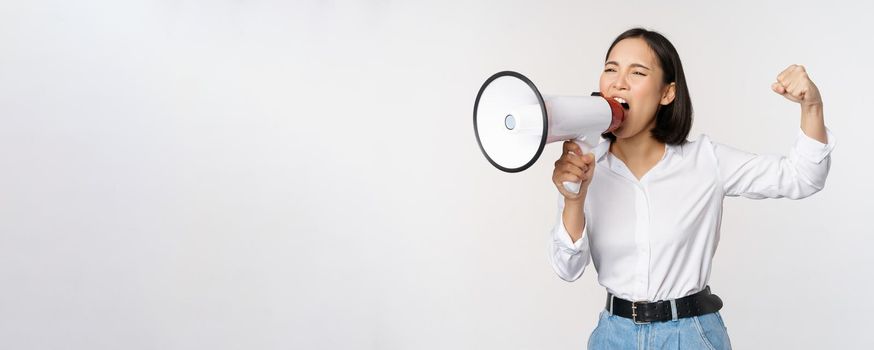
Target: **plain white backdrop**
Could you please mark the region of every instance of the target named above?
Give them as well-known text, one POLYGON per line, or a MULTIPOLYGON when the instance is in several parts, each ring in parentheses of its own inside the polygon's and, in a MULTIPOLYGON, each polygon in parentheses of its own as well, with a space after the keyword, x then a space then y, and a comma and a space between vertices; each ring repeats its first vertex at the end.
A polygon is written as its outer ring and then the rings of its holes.
POLYGON ((769 91, 777 73, 792 63, 804 64, 823 94, 827 124, 838 140, 825 190, 802 201, 727 199, 711 285, 727 304, 723 312, 735 349, 871 349, 873 239, 871 86, 874 81, 873 6, 866 1, 762 3, 551 1, 170 1, 0 1, 0 349, 582 349, 606 297, 591 266, 580 280, 566 284, 551 271, 546 254, 548 232, 554 223, 556 192, 549 178, 561 145, 549 145, 538 163, 521 174, 505 174, 493 168, 479 152, 472 129, 472 105, 481 83, 494 72, 510 69, 525 73, 547 94, 587 94, 596 88, 606 49, 617 34, 636 25, 662 32, 675 44, 683 61, 696 113, 691 139, 705 132, 715 140, 758 153, 787 153, 798 130, 800 107, 769 91))

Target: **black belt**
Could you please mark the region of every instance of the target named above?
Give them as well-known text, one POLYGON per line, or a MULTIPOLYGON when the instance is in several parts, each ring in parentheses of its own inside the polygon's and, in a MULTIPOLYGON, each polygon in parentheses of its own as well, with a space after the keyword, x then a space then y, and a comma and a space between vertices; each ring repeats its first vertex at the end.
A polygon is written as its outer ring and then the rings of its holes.
MULTIPOLYGON (((614 296, 608 292, 606 309, 611 311, 611 300, 612 302, 612 314, 631 319, 636 323, 641 324, 666 321, 673 319, 672 312, 671 300, 667 300, 654 302, 632 302, 614 296)), ((676 306, 676 313, 677 319, 703 315, 719 311, 723 305, 722 301, 716 294, 711 294, 709 286, 706 286, 704 290, 694 294, 673 300, 676 306)))

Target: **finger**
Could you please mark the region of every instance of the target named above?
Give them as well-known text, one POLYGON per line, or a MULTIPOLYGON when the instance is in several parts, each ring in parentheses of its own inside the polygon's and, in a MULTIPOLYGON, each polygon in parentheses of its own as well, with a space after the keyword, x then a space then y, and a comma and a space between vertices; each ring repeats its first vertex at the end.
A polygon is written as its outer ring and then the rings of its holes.
POLYGON ((778 82, 774 82, 771 86, 772 91, 773 91, 778 94, 783 95, 785 92, 785 88, 778 82))
POLYGON ((784 86, 788 84, 788 82, 792 81, 798 78, 798 77, 806 75, 806 69, 801 65, 793 64, 788 67, 781 72, 778 76, 777 80, 783 84, 784 86))
POLYGON ((566 164, 559 169, 562 173, 568 173, 572 174, 576 176, 582 176, 588 171, 588 167, 578 167, 574 165, 570 164, 566 164))
POLYGON ((781 86, 785 81, 786 77, 787 77, 791 70, 791 66, 780 72, 776 78, 777 82, 781 83, 781 86))
POLYGON ((594 162, 595 157, 594 153, 591 152, 586 154, 581 157, 584 164, 591 166, 594 162))
POLYGON ((557 184, 561 184, 564 182, 568 182, 579 183, 582 181, 580 177, 576 175, 569 173, 561 173, 557 178, 557 184))
POLYGON ((781 83, 782 85, 786 86, 788 81, 792 80, 792 76, 796 74, 800 69, 798 66, 793 64, 784 69, 777 77, 777 81, 781 83))
POLYGON ((563 147, 563 152, 566 153, 571 152, 579 155, 580 154, 582 153, 580 149, 579 145, 572 141, 569 140, 564 142, 563 147))
POLYGON ((572 176, 577 182, 583 176, 585 176, 587 169, 578 168, 572 165, 567 164, 563 164, 555 168, 553 172, 553 180, 556 181, 560 179, 564 179, 565 177, 572 176))
POLYGON ((571 153, 563 153, 559 158, 554 164, 557 167, 564 163, 570 163, 580 167, 584 166, 585 164, 582 157, 578 155, 571 153))
POLYGON ((788 97, 796 97, 798 90, 797 86, 794 84, 790 84, 784 87, 785 91, 785 95, 788 97))
POLYGON ((552 180, 558 186, 562 185, 565 181, 566 182, 580 183, 582 178, 579 176, 566 172, 557 171, 552 180))
POLYGON ((587 169, 585 169, 585 176, 590 179, 594 177, 593 176, 596 166, 595 167, 594 164, 587 169))
POLYGON ((799 77, 799 78, 792 81, 786 90, 790 93, 791 96, 797 99, 803 99, 806 94, 808 89, 808 85, 806 81, 803 77, 799 77))

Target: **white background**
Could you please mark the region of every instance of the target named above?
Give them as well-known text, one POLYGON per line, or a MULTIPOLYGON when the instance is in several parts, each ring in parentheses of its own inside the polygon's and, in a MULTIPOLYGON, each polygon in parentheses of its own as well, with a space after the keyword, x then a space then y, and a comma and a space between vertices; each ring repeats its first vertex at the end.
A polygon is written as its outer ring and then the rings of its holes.
POLYGON ((582 349, 606 297, 592 267, 575 284, 561 281, 547 264, 547 235, 555 220, 556 192, 549 178, 561 145, 549 145, 537 165, 517 175, 496 171, 479 152, 472 129, 472 107, 479 85, 494 72, 509 69, 528 75, 545 94, 587 94, 596 89, 604 55, 614 36, 636 25, 663 32, 678 48, 690 86, 696 117, 691 138, 707 132, 714 140, 759 153, 787 153, 798 131, 799 107, 769 90, 776 75, 790 63, 804 64, 823 94, 827 123, 838 140, 826 189, 804 201, 726 199, 721 242, 710 283, 727 304, 723 312, 735 349, 872 348, 872 206, 871 155, 874 7, 867 1, 701 3, 573 1, 3 1, 0 5, 0 349, 582 349))

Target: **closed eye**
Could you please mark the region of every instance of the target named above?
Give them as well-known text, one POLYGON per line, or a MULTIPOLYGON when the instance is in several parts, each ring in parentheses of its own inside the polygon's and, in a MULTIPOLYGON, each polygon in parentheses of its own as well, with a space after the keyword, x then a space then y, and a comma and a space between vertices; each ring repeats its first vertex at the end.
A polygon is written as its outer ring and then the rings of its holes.
POLYGON ((633 72, 632 74, 638 75, 641 76, 648 76, 642 72, 633 72))
POLYGON ((606 72, 616 72, 616 70, 612 68, 607 68, 603 71, 606 72))

